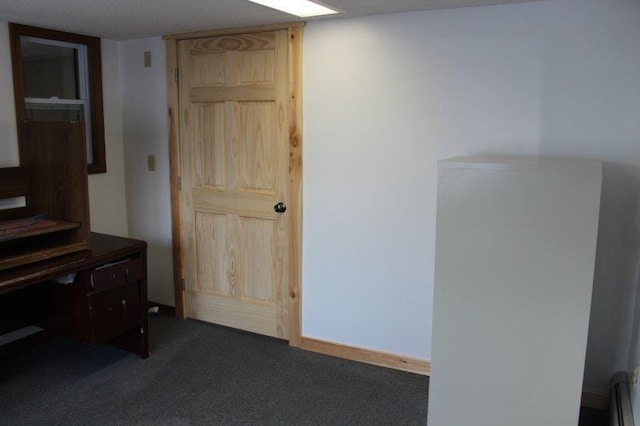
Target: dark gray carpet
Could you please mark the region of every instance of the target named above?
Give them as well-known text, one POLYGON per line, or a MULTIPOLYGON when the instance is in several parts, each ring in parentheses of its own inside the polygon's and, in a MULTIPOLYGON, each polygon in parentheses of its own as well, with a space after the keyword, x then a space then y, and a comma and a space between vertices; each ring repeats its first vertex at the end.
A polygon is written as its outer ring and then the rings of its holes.
MULTIPOLYGON (((295 349, 280 341, 192 321, 183 321, 161 315, 150 319, 151 358, 145 359, 106 345, 93 348, 70 339, 56 338, 13 356, 0 359, 0 425, 198 425, 203 424, 358 425, 425 425, 427 416, 428 377, 352 362, 295 349)), ((580 426, 604 426, 608 424, 607 412, 582 408, 580 426)))
POLYGON ((150 319, 151 357, 146 360, 107 345, 92 348, 66 338, 52 339, 19 354, 0 361, 0 425, 45 424, 49 425, 140 424, 147 425, 224 424, 274 424, 425 425, 427 414, 428 377, 352 362, 295 349, 280 341, 192 321, 183 321, 161 315, 150 319))

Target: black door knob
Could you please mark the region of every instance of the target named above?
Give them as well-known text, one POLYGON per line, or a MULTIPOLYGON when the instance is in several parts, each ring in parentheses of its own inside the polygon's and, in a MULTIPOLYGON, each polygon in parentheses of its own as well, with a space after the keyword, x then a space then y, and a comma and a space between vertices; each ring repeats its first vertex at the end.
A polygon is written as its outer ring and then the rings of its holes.
POLYGON ((274 206, 274 211, 278 213, 284 213, 286 210, 286 204, 283 202, 279 202, 275 205, 274 206))

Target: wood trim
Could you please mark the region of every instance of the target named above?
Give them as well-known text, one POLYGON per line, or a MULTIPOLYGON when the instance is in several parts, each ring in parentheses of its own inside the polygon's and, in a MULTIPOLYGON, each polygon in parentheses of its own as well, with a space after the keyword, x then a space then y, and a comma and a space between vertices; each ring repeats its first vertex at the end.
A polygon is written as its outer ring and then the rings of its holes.
POLYGON ((168 38, 165 42, 166 51, 167 93, 169 129, 170 186, 172 229, 173 272, 175 305, 175 316, 186 320, 186 313, 183 280, 182 249, 180 232, 181 226, 180 191, 179 185, 181 173, 181 161, 179 131, 179 100, 177 40, 168 38))
POLYGON ((302 127, 302 57, 303 26, 296 26, 289 29, 289 82, 290 86, 289 133, 290 140, 289 147, 289 198, 288 203, 290 207, 289 230, 289 309, 288 317, 289 325, 289 342, 291 346, 300 346, 302 337, 302 320, 301 305, 302 273, 301 269, 302 261, 302 151, 303 144, 302 127))
POLYGON ((299 346, 301 349, 354 361, 376 365, 429 376, 431 372, 431 361, 408 357, 346 345, 306 337, 302 337, 299 346))
POLYGON ((172 34, 163 36, 163 39, 168 40, 181 40, 201 38, 222 36, 226 35, 245 34, 283 30, 298 28, 305 26, 307 22, 301 21, 299 22, 295 22, 248 27, 238 28, 231 28, 210 30, 184 33, 172 34))
POLYGON ((21 164, 24 164, 24 137, 21 126, 25 119, 24 82, 23 77, 22 54, 20 40, 20 36, 27 36, 62 41, 87 45, 87 53, 88 81, 90 95, 89 100, 91 111, 91 129, 85 129, 91 132, 93 160, 87 168, 89 174, 106 172, 105 134, 104 129, 101 51, 101 42, 99 38, 12 23, 10 23, 9 28, 15 103, 21 164))
POLYGON ((87 39, 87 55, 89 78, 89 83, 91 114, 91 126, 92 162, 87 166, 89 174, 106 173, 107 169, 106 164, 105 132, 104 125, 103 98, 102 73, 101 50, 101 40, 97 38, 92 37, 87 39))
POLYGON ((608 393, 591 389, 583 388, 581 402, 581 406, 583 406, 600 410, 607 410, 609 406, 610 399, 610 395, 608 393))

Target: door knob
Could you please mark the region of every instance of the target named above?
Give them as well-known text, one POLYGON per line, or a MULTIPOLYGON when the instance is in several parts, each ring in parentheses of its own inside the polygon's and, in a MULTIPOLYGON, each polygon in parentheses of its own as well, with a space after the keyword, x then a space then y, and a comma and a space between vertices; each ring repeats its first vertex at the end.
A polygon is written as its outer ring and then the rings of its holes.
POLYGON ((283 213, 285 212, 287 208, 285 203, 283 202, 279 202, 275 205, 274 206, 274 211, 277 213, 283 213))

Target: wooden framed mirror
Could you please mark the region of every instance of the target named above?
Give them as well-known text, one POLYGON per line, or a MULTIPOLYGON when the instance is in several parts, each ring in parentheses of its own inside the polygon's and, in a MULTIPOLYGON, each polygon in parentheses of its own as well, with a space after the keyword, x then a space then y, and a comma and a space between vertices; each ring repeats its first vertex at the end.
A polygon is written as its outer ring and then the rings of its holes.
POLYGON ((24 145, 26 142, 21 130, 23 121, 60 121, 83 122, 86 128, 85 137, 87 155, 88 173, 106 173, 101 65, 101 47, 99 38, 33 27, 11 23, 9 27, 12 59, 16 113, 21 163, 24 163, 24 153, 29 151, 24 145))

